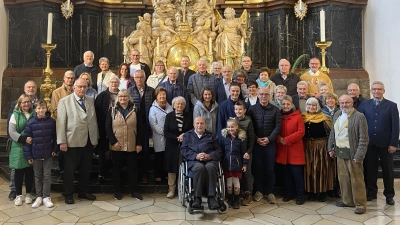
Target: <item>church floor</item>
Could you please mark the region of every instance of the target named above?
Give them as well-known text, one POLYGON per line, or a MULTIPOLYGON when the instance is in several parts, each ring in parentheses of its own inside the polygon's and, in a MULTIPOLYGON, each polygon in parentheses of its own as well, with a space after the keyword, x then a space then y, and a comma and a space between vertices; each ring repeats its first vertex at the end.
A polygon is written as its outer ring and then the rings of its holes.
MULTIPOLYGON (((66 205, 60 192, 52 192, 51 196, 55 206, 49 209, 42 206, 33 210, 30 205, 15 206, 13 201, 9 201, 7 197, 9 193, 8 182, 4 177, 0 176, 0 224, 19 224, 36 225, 59 224, 116 224, 120 225, 131 224, 164 224, 168 225, 181 224, 237 224, 241 225, 260 224, 288 224, 301 225, 312 224, 325 225, 344 224, 348 225, 365 224, 377 225, 386 224, 400 224, 400 196, 395 196, 396 205, 390 206, 385 204, 385 199, 382 193, 378 193, 378 199, 368 203, 367 213, 363 215, 357 215, 353 213, 354 208, 339 208, 334 205, 335 199, 328 199, 326 203, 314 202, 307 202, 301 206, 296 205, 294 201, 283 203, 281 198, 277 198, 277 205, 270 205, 264 200, 252 204, 246 207, 242 207, 238 210, 228 209, 227 214, 219 214, 215 211, 196 212, 192 215, 188 214, 185 208, 181 207, 177 199, 167 199, 164 194, 152 194, 144 195, 142 201, 126 196, 120 201, 114 200, 113 194, 97 194, 97 201, 78 200, 75 195, 75 204, 66 205)), ((400 179, 395 179, 395 190, 400 193, 400 179)), ((378 187, 382 190, 383 182, 379 179, 378 187)))

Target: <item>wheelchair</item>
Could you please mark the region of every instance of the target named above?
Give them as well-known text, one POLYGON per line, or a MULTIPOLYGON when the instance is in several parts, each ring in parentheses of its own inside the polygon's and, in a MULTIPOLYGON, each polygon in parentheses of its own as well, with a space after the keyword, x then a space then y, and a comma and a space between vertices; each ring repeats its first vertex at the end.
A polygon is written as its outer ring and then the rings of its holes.
MULTIPOLYGON (((204 205, 199 208, 193 208, 192 205, 194 198, 193 175, 191 171, 187 167, 187 163, 184 159, 179 168, 178 187, 178 195, 179 201, 183 207, 187 207, 188 213, 192 215, 195 210, 197 211, 200 210, 204 210, 204 205)), ((228 204, 224 201, 225 197, 225 181, 222 168, 220 162, 218 164, 216 194, 215 198, 218 203, 220 207, 217 211, 221 214, 227 213, 226 212, 229 207, 228 204)))

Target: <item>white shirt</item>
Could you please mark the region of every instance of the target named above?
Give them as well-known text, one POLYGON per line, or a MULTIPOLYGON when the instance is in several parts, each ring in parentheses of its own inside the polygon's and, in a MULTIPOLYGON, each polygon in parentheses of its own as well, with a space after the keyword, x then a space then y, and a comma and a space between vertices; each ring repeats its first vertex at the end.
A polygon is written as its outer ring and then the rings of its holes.
POLYGON ((130 67, 130 76, 133 77, 136 70, 140 70, 141 68, 140 62, 139 64, 135 65, 131 64, 130 67))
POLYGON ((309 74, 312 76, 318 76, 320 73, 319 69, 315 74, 311 69, 309 72, 309 74))

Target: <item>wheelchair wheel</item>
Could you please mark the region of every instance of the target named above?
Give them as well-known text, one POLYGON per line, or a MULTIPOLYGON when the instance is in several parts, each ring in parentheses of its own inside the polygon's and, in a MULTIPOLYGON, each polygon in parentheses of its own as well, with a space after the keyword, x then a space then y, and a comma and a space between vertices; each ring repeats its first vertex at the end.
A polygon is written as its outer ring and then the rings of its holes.
POLYGON ((228 203, 224 201, 221 201, 224 203, 220 204, 220 209, 216 210, 221 214, 225 214, 226 213, 228 208, 229 208, 228 203))
POLYGON ((184 173, 185 168, 184 164, 181 164, 179 168, 179 172, 178 187, 178 198, 181 205, 185 207, 186 206, 185 191, 185 171, 184 173))

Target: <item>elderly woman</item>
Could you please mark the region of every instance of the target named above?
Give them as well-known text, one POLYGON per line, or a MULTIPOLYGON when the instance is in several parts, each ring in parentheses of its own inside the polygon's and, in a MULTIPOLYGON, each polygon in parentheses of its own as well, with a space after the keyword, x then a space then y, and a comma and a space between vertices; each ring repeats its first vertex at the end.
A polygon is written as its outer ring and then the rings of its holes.
POLYGON ((204 87, 201 92, 201 96, 199 102, 198 100, 196 104, 193 111, 193 119, 197 117, 202 117, 205 119, 206 123, 206 130, 210 132, 215 135, 217 134, 217 121, 218 107, 218 103, 215 101, 213 99, 214 94, 212 89, 209 87, 204 87))
POLYGON ((244 70, 240 69, 235 72, 233 77, 233 81, 238 83, 240 85, 241 89, 241 93, 243 97, 243 99, 246 99, 248 96, 249 92, 247 86, 248 85, 244 82, 248 79, 248 76, 246 72, 244 70))
POLYGON ((303 141, 302 141, 305 131, 304 123, 299 110, 294 110, 291 96, 286 95, 281 98, 281 105, 282 125, 281 130, 277 138, 277 145, 275 162, 284 165, 284 180, 285 194, 283 198, 283 202, 288 202, 296 196, 296 204, 301 205, 305 203, 304 176, 303 172, 305 161, 303 141))
POLYGON ((218 62, 213 62, 211 67, 212 69, 212 75, 214 75, 216 79, 216 82, 221 81, 219 80, 223 79, 221 73, 222 69, 222 65, 218 62))
POLYGON ((249 80, 247 83, 248 92, 249 92, 248 96, 245 100, 245 102, 251 105, 255 105, 257 103, 258 99, 257 95, 258 93, 258 88, 259 86, 257 82, 253 80, 249 80))
POLYGON ((118 86, 119 88, 120 80, 116 75, 112 75, 109 80, 109 83, 107 84, 108 88, 104 91, 99 94, 95 100, 95 108, 97 120, 99 127, 99 141, 98 145, 99 163, 100 169, 98 179, 99 183, 102 184, 104 183, 106 174, 110 169, 107 163, 106 152, 109 151, 109 142, 107 138, 106 130, 104 125, 106 122, 106 117, 108 112, 111 107, 114 107, 117 101, 117 96, 119 91, 118 86))
POLYGON ((163 61, 159 60, 160 61, 157 61, 154 67, 154 73, 147 78, 147 80, 146 84, 151 87, 155 89, 158 85, 168 80, 168 78, 166 74, 166 71, 165 66, 163 61))
POLYGON ((85 72, 83 73, 78 77, 86 80, 88 84, 88 88, 86 90, 86 95, 94 99, 97 97, 97 92, 92 86, 92 79, 89 73, 85 72))
MULTIPOLYGON (((274 92, 275 100, 271 102, 272 104, 276 106, 280 109, 281 109, 281 103, 283 96, 285 96, 287 93, 287 88, 283 85, 277 85, 275 89, 275 94, 274 92)), ((293 104, 294 110, 295 108, 293 104)))
POLYGON ((22 205, 22 201, 25 199, 25 204, 32 204, 32 197, 30 193, 32 189, 34 175, 32 166, 28 162, 24 156, 23 149, 23 144, 32 144, 32 137, 28 137, 24 136, 24 130, 27 123, 32 117, 34 112, 32 109, 32 102, 28 95, 23 94, 18 98, 17 103, 11 116, 9 122, 9 134, 12 140, 10 153, 9 154, 9 167, 15 170, 15 184, 16 192, 17 196, 14 201, 15 205, 18 206, 22 205), (22 189, 24 177, 25 177, 26 196, 24 199, 22 193, 22 189))
POLYGON ((153 145, 155 153, 155 170, 154 174, 156 182, 161 182, 161 178, 165 176, 163 176, 165 144, 164 128, 166 115, 174 110, 168 103, 166 99, 167 99, 167 90, 163 87, 158 87, 155 91, 155 95, 156 101, 155 99, 150 109, 149 116, 149 123, 152 130, 153 138, 153 145))
POLYGON ((120 90, 129 88, 128 87, 128 82, 130 81, 130 77, 129 73, 130 69, 129 70, 129 65, 125 63, 122 63, 119 67, 119 73, 120 83, 119 88, 120 90))
POLYGON ((330 118, 321 112, 318 100, 312 97, 306 101, 306 112, 302 112, 303 121, 305 125, 305 134, 303 139, 305 156, 306 161, 305 168, 305 189, 309 194, 309 200, 317 200, 321 202, 326 201, 326 192, 333 189, 334 165, 329 156, 327 149, 327 141, 332 125, 330 118))
POLYGON ((172 104, 174 111, 167 114, 166 116, 164 128, 164 134, 166 141, 165 150, 164 167, 168 174, 168 181, 169 191, 166 198, 173 198, 175 193, 177 168, 181 161, 180 145, 183 139, 183 134, 193 128, 192 119, 191 115, 187 112, 184 111, 186 104, 186 99, 180 96, 176 97, 172 100, 172 104))
POLYGON ((338 105, 338 97, 335 93, 329 92, 327 93, 325 93, 322 99, 322 101, 323 107, 321 111, 331 119, 332 122, 333 116, 339 109, 340 109, 338 105))
POLYGON ((97 76, 97 88, 98 94, 99 94, 107 89, 108 87, 109 82, 112 75, 116 76, 109 68, 110 64, 108 58, 104 57, 103 57, 99 59, 99 66, 101 70, 101 71, 97 76))
POLYGON ((106 123, 106 132, 109 139, 110 148, 113 153, 113 170, 114 192, 114 196, 116 200, 122 200, 121 187, 121 172, 125 159, 128 169, 128 178, 130 186, 130 192, 132 197, 142 200, 142 196, 137 191, 136 185, 137 183, 137 155, 142 149, 143 132, 141 132, 142 128, 142 122, 135 105, 130 97, 129 92, 125 89, 118 92, 116 106, 110 108, 107 114, 106 123))
POLYGON ((270 101, 274 101, 274 94, 276 86, 274 82, 270 80, 269 72, 269 68, 265 67, 261 67, 258 79, 256 80, 260 88, 266 88, 269 90, 270 96, 270 101))

